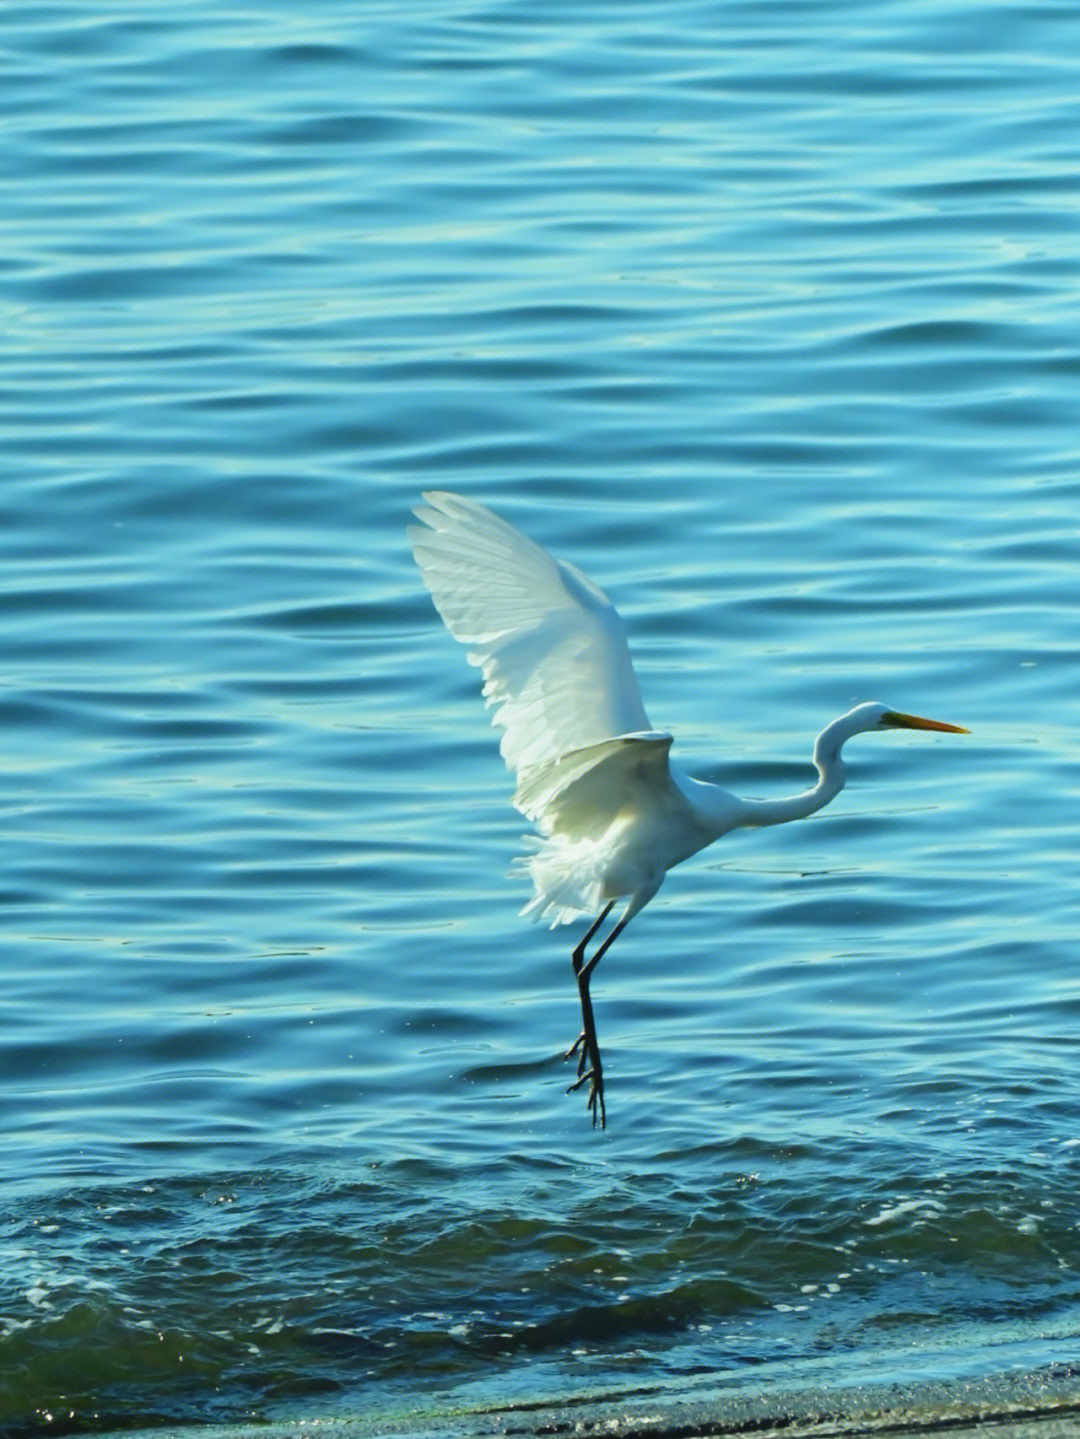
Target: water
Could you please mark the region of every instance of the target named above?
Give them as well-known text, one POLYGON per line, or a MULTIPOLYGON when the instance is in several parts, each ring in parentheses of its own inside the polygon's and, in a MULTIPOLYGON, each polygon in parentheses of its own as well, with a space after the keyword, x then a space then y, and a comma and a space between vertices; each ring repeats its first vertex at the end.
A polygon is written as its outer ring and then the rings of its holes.
POLYGON ((1074 7, 979 3, 462 5, 146 6, 9 7, 4 34, 2 677, 0 1428, 11 1434, 335 1419, 364 1431, 668 1425, 929 1413, 1075 1403, 1080 1321, 1077 625, 1080 475, 1074 7), (816 729, 865 698, 971 726, 971 737, 873 736, 852 743, 850 788, 812 822, 728 839, 676 872, 597 972, 594 991, 608 1074, 608 1131, 592 1132, 561 1055, 577 1026, 567 940, 517 920, 526 892, 506 876, 522 827, 465 657, 437 623, 404 543, 409 506, 432 485, 481 498, 606 587, 627 619, 648 712, 701 774, 755 795, 802 788, 816 729))

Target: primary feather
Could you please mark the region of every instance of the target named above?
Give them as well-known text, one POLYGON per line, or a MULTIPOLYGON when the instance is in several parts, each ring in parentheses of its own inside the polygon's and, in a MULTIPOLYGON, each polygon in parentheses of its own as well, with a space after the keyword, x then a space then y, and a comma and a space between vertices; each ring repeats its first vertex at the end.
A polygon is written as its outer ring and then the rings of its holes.
POLYGON ((505 727, 500 749, 509 767, 518 772, 621 734, 651 730, 633 671, 622 620, 603 592, 573 566, 555 559, 485 507, 455 494, 432 491, 414 511, 425 527, 410 527, 414 555, 442 619, 453 636, 470 647, 469 661, 483 670, 485 700, 494 710, 493 723, 505 727))

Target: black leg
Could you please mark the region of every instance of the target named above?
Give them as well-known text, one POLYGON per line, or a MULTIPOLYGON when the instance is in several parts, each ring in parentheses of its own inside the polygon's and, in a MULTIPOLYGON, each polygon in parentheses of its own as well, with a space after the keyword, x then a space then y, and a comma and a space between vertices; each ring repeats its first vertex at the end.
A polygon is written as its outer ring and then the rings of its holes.
POLYGON ((574 950, 572 957, 575 975, 579 974, 584 962, 584 956, 586 947, 608 916, 614 906, 614 901, 610 901, 590 927, 574 950))
POLYGON ((596 934, 613 907, 613 900, 605 908, 573 951, 572 961, 578 984, 583 1026, 581 1034, 567 1053, 567 1059, 579 1050, 578 1079, 567 1090, 571 1092, 588 1083, 588 1104, 594 1126, 606 1127, 606 1115, 603 1091, 603 1072, 589 988, 590 977, 597 964, 626 924, 628 916, 624 916, 598 946, 592 956, 586 961, 585 954, 586 946, 596 934))
MULTIPOLYGON (((580 995, 582 991, 582 973, 585 967, 585 951, 588 944, 600 928, 614 906, 614 901, 610 901, 602 911, 572 952, 572 961, 575 977, 578 981, 580 995)), ((586 1042, 587 1038, 587 1028, 585 1024, 585 1004, 583 1000, 582 1004, 583 1018, 583 1030, 563 1057, 569 1059, 581 1048, 581 1055, 578 1068, 579 1078, 583 1075, 587 1060, 586 1042)), ((595 1042, 595 1026, 592 1031, 595 1042)), ((587 995, 587 980, 585 990, 587 995)), ((591 1015, 591 1003, 589 1009, 591 1015)))

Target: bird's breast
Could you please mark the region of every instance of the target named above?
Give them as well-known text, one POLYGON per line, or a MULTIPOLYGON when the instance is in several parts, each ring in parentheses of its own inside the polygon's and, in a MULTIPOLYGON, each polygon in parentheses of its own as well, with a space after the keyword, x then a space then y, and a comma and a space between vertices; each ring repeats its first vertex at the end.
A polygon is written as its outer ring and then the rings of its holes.
POLYGON ((697 817, 676 789, 658 803, 655 799, 646 809, 629 805, 619 811, 603 838, 605 888, 610 897, 656 887, 668 870, 692 855, 709 842, 711 836, 702 830, 697 817))

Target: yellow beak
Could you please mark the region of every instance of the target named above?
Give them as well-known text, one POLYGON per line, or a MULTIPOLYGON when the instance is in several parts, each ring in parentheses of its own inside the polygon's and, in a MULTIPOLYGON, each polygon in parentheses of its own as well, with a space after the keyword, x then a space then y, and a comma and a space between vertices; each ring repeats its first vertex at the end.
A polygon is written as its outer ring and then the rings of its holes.
POLYGON ((899 712, 887 712, 882 716, 881 724, 886 727, 893 727, 953 733, 971 733, 964 727, 899 712))

